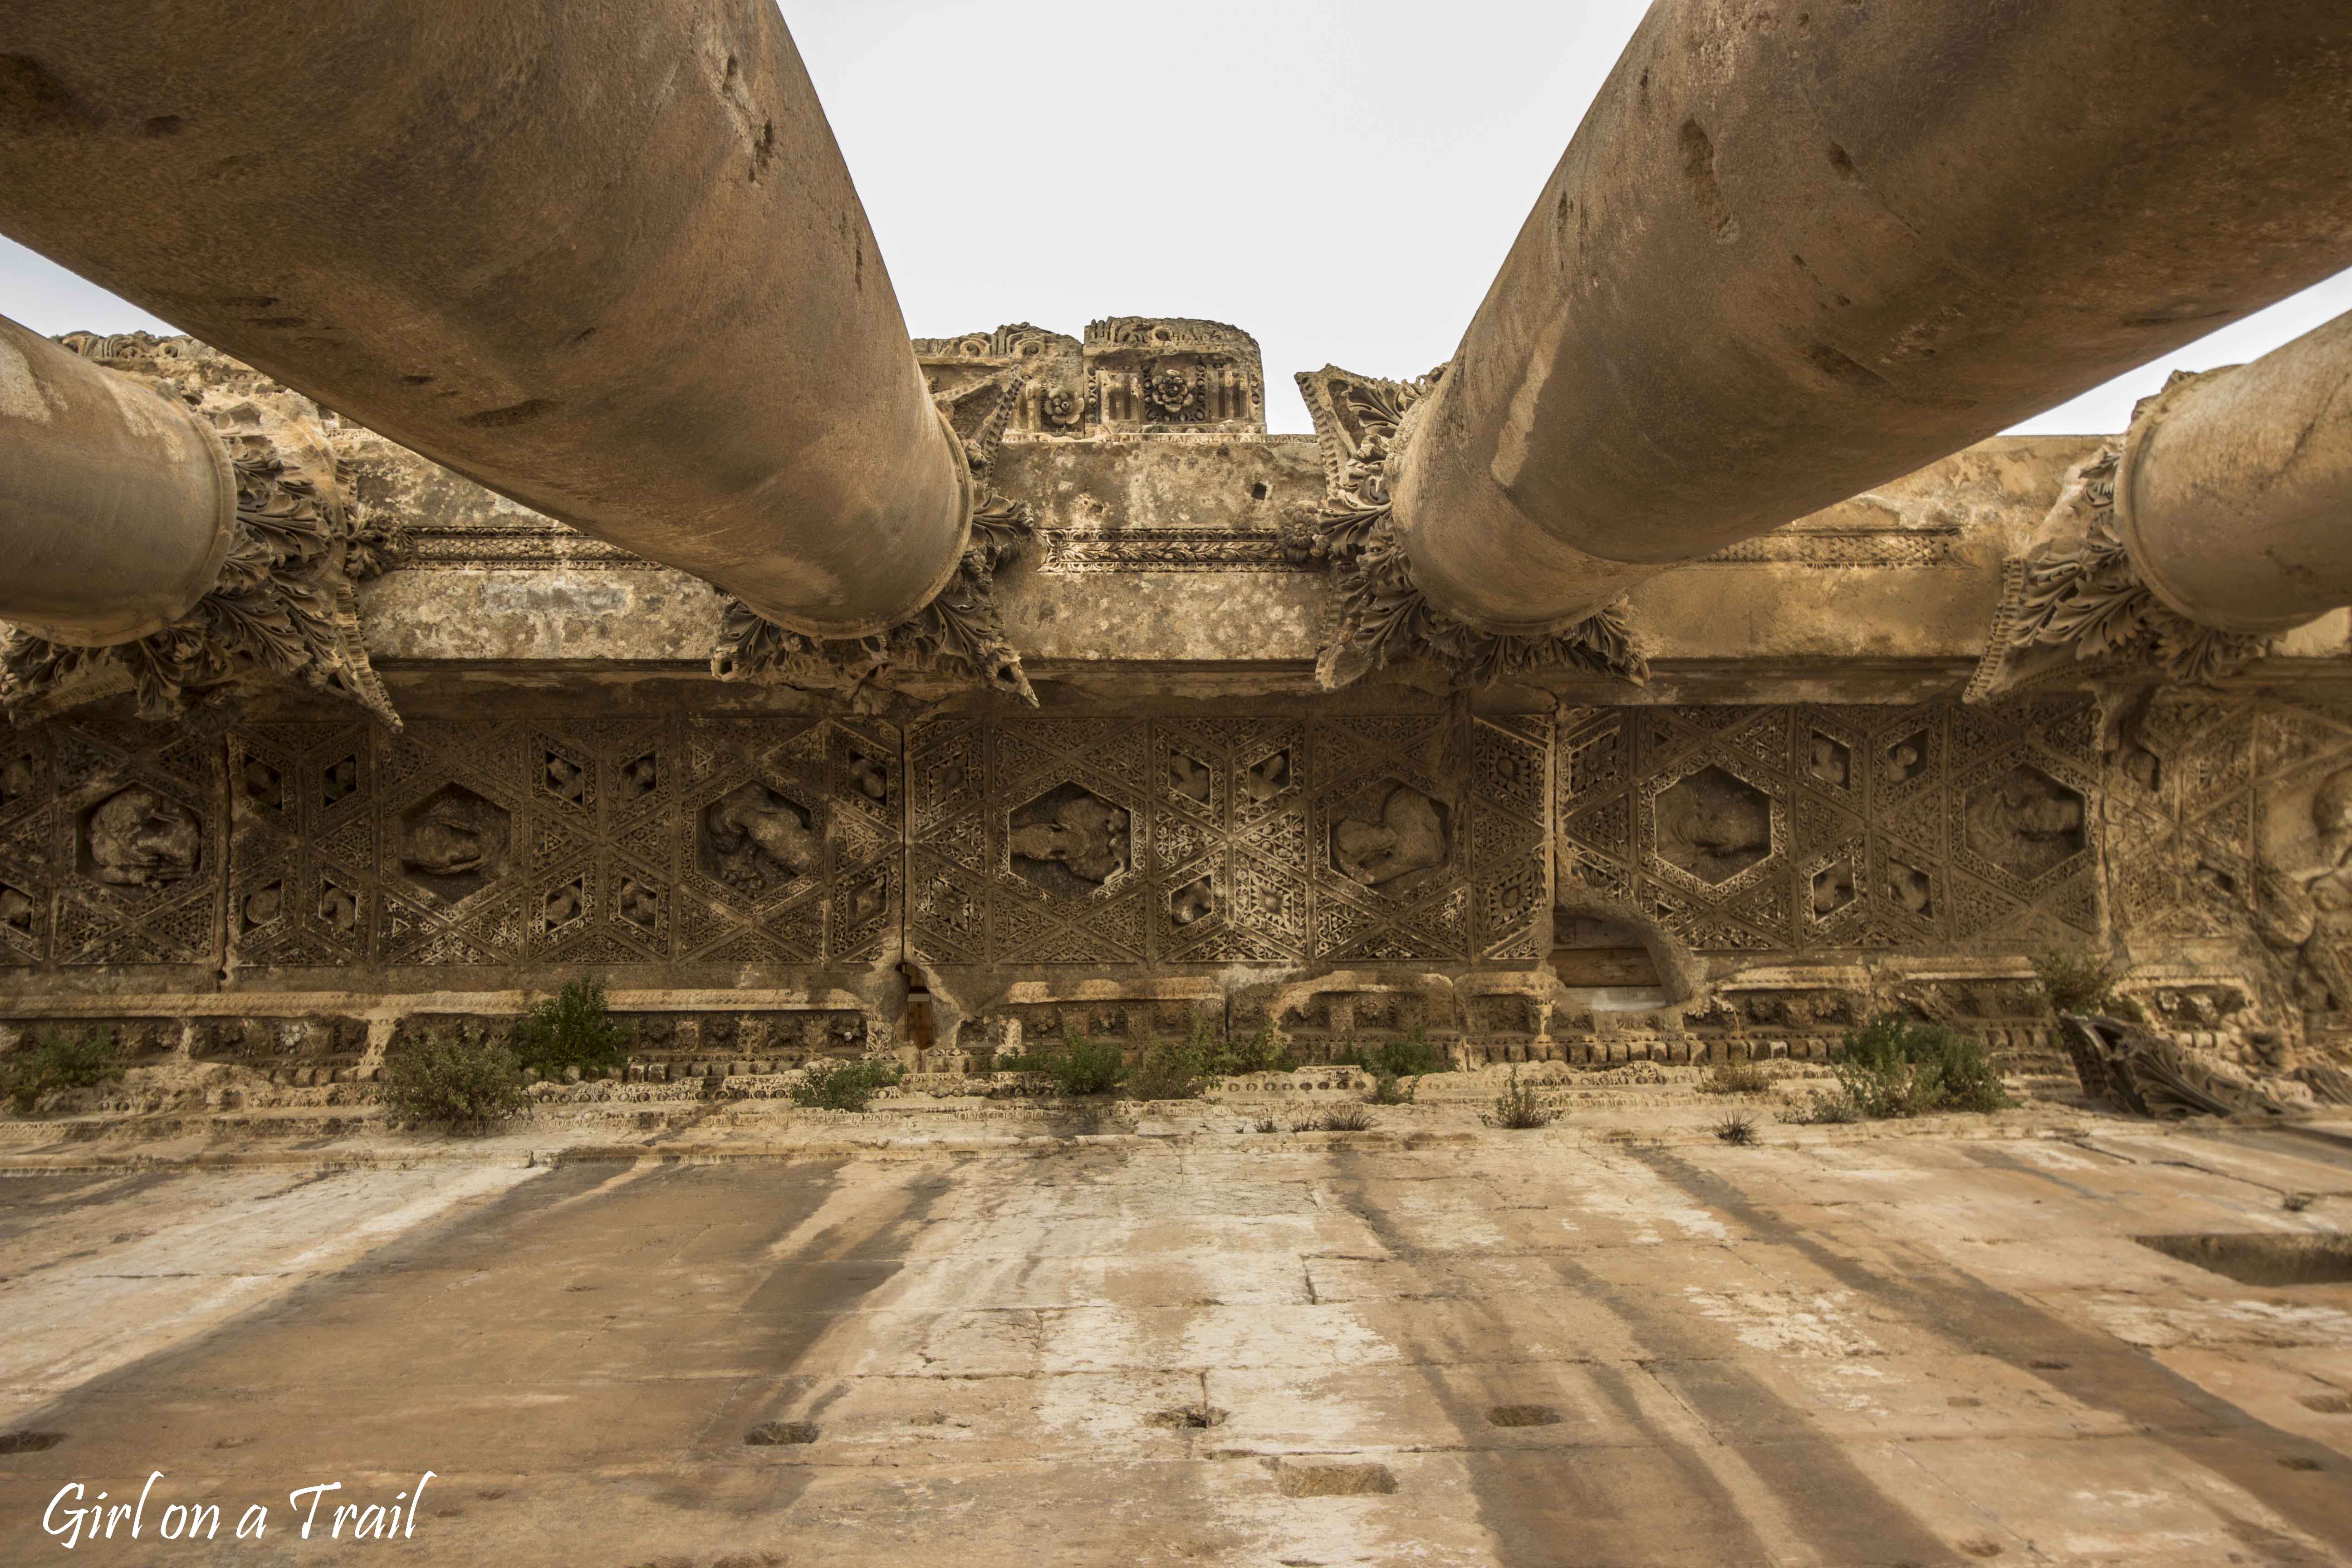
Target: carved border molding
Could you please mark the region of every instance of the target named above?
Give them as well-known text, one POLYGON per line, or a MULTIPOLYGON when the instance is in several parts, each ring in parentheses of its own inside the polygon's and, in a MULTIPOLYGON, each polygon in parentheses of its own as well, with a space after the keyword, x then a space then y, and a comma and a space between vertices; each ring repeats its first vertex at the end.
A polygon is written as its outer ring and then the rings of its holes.
POLYGON ((1445 367, 1409 383, 1378 380, 1328 366, 1297 375, 1322 446, 1327 479, 1327 499, 1294 547, 1304 559, 1328 563, 1339 592, 1317 666, 1318 685, 1335 690, 1394 660, 1424 655, 1452 673, 1458 684, 1482 686, 1545 668, 1584 668, 1640 684, 1647 679, 1647 663, 1634 648, 1620 607, 1614 605, 1559 632, 1537 636, 1488 633, 1462 623, 1434 607, 1411 578, 1409 561, 1395 534, 1385 468, 1401 443, 1406 412, 1437 385, 1445 367))

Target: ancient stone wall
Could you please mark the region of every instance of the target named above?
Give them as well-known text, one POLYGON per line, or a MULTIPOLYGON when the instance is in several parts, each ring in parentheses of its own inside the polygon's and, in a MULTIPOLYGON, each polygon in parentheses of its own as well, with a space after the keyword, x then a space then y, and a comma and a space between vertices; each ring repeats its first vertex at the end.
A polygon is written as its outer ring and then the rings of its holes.
POLYGON ((1310 1063, 1415 1032, 1467 1059, 1585 1061, 1826 1053, 1844 1029, 1889 1006, 1982 1030, 2014 1056, 2048 1057, 2047 1018, 2026 961, 2048 948, 2129 950, 2134 991, 2166 1025, 2252 1064, 2345 1045, 2352 1001, 2352 704, 2319 690, 2165 696, 2123 721, 2111 752, 2090 700, 2047 697, 2005 704, 1687 706, 1484 712, 1460 703, 1261 704, 1258 712, 946 711, 908 722, 804 713, 709 715, 576 693, 485 697, 473 718, 416 717, 401 734, 367 721, 204 713, 159 726, 99 709, 10 731, 0 752, 0 1033, 64 1019, 105 1027, 129 1050, 240 1063, 289 1086, 357 1075, 419 1029, 507 1017, 570 977, 607 984, 644 1078, 778 1070, 818 1056, 890 1048, 930 1072, 1070 1029, 1137 1046, 1156 1036, 1274 1032, 1310 1063))

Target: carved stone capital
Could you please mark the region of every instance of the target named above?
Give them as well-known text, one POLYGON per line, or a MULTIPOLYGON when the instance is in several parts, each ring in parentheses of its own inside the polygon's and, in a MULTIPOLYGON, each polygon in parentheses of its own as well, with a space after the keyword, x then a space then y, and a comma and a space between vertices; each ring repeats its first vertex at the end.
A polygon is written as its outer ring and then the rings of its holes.
POLYGON ((940 592, 915 616, 876 635, 853 638, 827 638, 792 631, 766 619, 740 600, 729 599, 710 667, 720 679, 768 681, 810 691, 843 694, 855 710, 874 710, 887 692, 913 682, 977 682, 1037 704, 1016 650, 1007 642, 993 595, 993 573, 1034 535, 1030 505, 994 495, 988 479, 993 458, 1029 380, 1016 370, 1007 370, 934 396, 961 446, 971 474, 974 504, 963 555, 940 592))
POLYGON ((1561 630, 1539 634, 1493 633, 1475 627, 1435 607, 1412 579, 1409 558, 1396 531, 1387 481, 1388 467, 1411 439, 1411 413, 1445 374, 1443 366, 1412 382, 1376 380, 1328 366, 1297 377, 1314 420, 1324 459, 1328 488, 1324 502, 1287 543, 1295 559, 1328 563, 1339 593, 1318 661, 1318 681, 1325 689, 1338 689, 1393 661, 1423 656, 1446 669, 1457 685, 1483 686, 1548 668, 1582 668, 1642 684, 1648 670, 1616 605, 1561 630))
POLYGON ((216 584, 188 614, 161 632, 103 648, 64 645, 16 629, 0 646, 0 707, 10 715, 52 712, 131 689, 149 717, 177 715, 194 699, 219 690, 253 666, 350 700, 396 730, 401 723, 364 651, 353 587, 379 569, 385 531, 362 520, 338 475, 336 461, 309 402, 189 339, 156 339, 143 333, 112 339, 77 334, 63 341, 79 353, 148 380, 194 406, 213 425, 233 464, 236 493, 234 534, 216 584))
POLYGON ((1966 692, 1967 701, 1982 702, 2016 689, 2055 681, 2117 677, 2210 684, 2263 654, 2271 638, 2213 628, 2191 620, 2165 604, 2136 568, 2117 523, 2115 483, 2124 447, 2113 444, 2070 472, 2055 505, 2026 547, 2003 566, 2002 591, 1984 654, 1966 692))

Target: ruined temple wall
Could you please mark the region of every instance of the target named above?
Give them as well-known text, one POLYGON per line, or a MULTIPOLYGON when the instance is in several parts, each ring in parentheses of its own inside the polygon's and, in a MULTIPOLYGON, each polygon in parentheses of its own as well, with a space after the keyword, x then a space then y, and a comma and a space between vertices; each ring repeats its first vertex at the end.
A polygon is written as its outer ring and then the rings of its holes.
POLYGON ((569 978, 602 979, 654 1077, 775 1069, 820 1055, 888 1048, 931 1071, 1069 1028, 1136 1045, 1157 1034, 1278 1032, 1308 1061, 1416 1030, 1471 1060, 1597 1061, 1828 1052, 1844 1028, 1889 1005, 1982 1029, 2021 1058, 2049 1055, 2032 955, 2123 942, 2137 966, 2129 983, 2167 1023, 2242 1057, 2340 1047, 2347 1013, 2341 819, 2352 780, 2352 699, 2322 685, 2163 697, 2105 752, 2096 704, 2068 695, 1976 709, 1954 702, 1484 709, 1392 691, 1318 702, 1085 704, 1034 714, 971 705, 898 721, 748 702, 713 712, 704 686, 428 693, 410 684, 404 733, 323 710, 208 711, 170 725, 97 710, 13 731, 0 752, 0 1018, 10 1035, 57 1018, 104 1023, 147 1055, 240 1062, 290 1083, 365 1072, 405 1030, 508 1016, 569 978))

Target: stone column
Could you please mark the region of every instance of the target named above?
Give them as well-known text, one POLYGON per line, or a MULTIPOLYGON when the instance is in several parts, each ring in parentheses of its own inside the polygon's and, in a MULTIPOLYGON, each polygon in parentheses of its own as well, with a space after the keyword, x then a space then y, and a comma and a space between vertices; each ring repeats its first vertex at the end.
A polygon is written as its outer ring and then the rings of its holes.
POLYGON ((290 7, 251 0, 29 0, 10 11, 0 80, 0 229, 319 401, 484 485, 626 549, 718 583, 775 622, 818 636, 860 636, 908 618, 948 583, 964 550, 972 482, 961 448, 930 403, 875 242, 814 91, 772 0, 534 0, 290 7))
POLYGON ((1969 696, 1979 701, 2038 681, 2111 676, 2204 680, 2232 672, 2265 651, 2272 637, 2352 601, 2352 314, 2333 321, 2247 365, 2173 376, 2162 392, 2138 405, 2128 433, 2073 470, 2050 514, 2004 566, 2003 595, 1969 696))
POLYGON ((2352 316, 2347 314, 2247 364, 2175 380, 2137 412, 2117 467, 2114 489, 2116 528, 2135 569, 2159 600, 2189 620, 2231 632, 2269 634, 2284 631, 2352 601, 2352 316))
POLYGON ((157 633, 188 615, 215 584, 230 548, 236 518, 237 489, 230 458, 209 426, 194 411, 141 382, 110 372, 10 321, 0 319, 0 618, 54 643, 87 647, 119 645, 157 633))
POLYGON ((2085 0, 2024 5, 1952 0, 1759 5, 1720 0, 1658 0, 1587 114, 1440 382, 1405 412, 1383 479, 1410 579, 1435 610, 1482 632, 1540 634, 1575 624, 1643 577, 1769 530, 1918 468, 2352 264, 2352 161, 2314 127, 2340 122, 2352 61, 2352 9, 2330 0, 2217 7, 2207 0, 2085 0))

